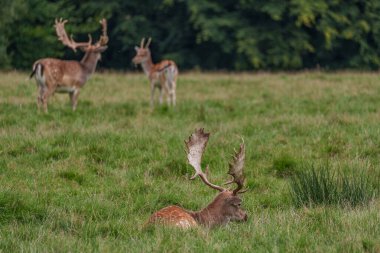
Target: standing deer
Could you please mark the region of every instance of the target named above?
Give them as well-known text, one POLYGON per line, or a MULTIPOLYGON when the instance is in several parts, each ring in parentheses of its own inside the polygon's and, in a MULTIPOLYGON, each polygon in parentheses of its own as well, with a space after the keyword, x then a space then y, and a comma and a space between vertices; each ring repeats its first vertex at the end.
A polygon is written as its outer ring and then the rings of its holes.
POLYGON ((141 41, 140 47, 135 46, 136 56, 132 60, 134 64, 141 64, 143 70, 148 77, 150 82, 151 94, 150 103, 153 108, 154 102, 154 96, 155 88, 158 88, 160 92, 159 99, 159 103, 162 104, 163 100, 163 89, 167 97, 167 101, 168 105, 172 104, 174 107, 176 103, 176 82, 178 74, 178 69, 174 61, 168 60, 164 60, 156 64, 153 63, 149 46, 151 42, 151 37, 144 47, 145 37, 141 41))
POLYGON ((107 23, 105 19, 101 19, 100 23, 102 26, 102 34, 98 42, 92 45, 92 38, 89 34, 89 41, 77 43, 72 37, 69 38, 65 30, 64 24, 68 21, 61 18, 59 21, 55 20, 55 27, 58 38, 64 45, 70 48, 75 52, 77 48, 85 52, 85 54, 80 62, 78 61, 70 61, 51 58, 38 59, 33 66, 33 71, 30 76, 31 79, 35 74, 35 76, 39 90, 37 100, 38 111, 42 105, 45 113, 48 111, 47 104, 49 97, 56 92, 64 93, 68 93, 71 101, 72 108, 75 112, 77 106, 78 98, 81 89, 94 71, 95 71, 97 63, 101 57, 101 53, 107 49, 108 38, 107 33, 107 23))
MULTIPOLYGON (((245 144, 241 143, 239 151, 234 154, 232 162, 229 165, 229 169, 228 173, 234 178, 225 184, 237 183, 237 187, 232 191, 228 189, 215 185, 208 181, 207 176, 201 169, 201 160, 209 138, 209 133, 205 133, 203 129, 198 129, 185 141, 188 161, 191 166, 195 169, 195 175, 190 179, 195 179, 198 175, 206 185, 220 192, 208 206, 199 211, 189 211, 177 206, 172 206, 166 207, 154 213, 149 219, 147 224, 161 224, 174 226, 184 228, 194 227, 200 225, 211 228, 218 225, 222 225, 226 224, 230 221, 247 221, 247 214, 241 207, 241 198, 237 195, 247 190, 242 190, 245 178, 244 179, 243 170, 245 159, 245 144)), ((209 169, 207 165, 206 171, 209 169)))

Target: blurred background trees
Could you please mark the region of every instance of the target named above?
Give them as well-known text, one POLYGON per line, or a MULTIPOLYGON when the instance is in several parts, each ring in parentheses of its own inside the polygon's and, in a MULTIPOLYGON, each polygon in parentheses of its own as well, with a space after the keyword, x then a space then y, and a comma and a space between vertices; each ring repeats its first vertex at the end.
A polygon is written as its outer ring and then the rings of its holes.
POLYGON ((150 0, 79 0, 2 0, 0 12, 0 69, 30 69, 33 62, 40 57, 59 57, 65 59, 80 59, 82 54, 64 48, 57 40, 53 26, 55 17, 62 17, 68 19, 67 30, 74 35, 75 40, 87 40, 87 33, 92 33, 93 37, 99 36, 100 31, 99 18, 106 17, 109 22, 109 48, 104 54, 100 67, 121 70, 134 69, 130 59, 134 56, 134 46, 139 44, 142 37, 153 37, 151 46, 154 61, 166 58, 175 60, 181 69, 226 70, 292 70, 321 67, 327 69, 378 69, 380 65, 380 0, 291 0, 287 1, 279 0, 150 0))

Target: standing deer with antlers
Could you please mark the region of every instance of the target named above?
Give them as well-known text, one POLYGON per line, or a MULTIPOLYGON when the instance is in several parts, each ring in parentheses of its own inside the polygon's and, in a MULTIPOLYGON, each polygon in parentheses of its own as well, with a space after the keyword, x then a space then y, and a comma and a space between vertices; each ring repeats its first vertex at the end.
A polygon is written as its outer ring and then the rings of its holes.
MULTIPOLYGON (((188 228, 200 225, 207 227, 212 227, 226 224, 230 221, 247 221, 247 214, 241 207, 242 200, 238 195, 247 190, 242 190, 245 178, 243 174, 243 170, 245 159, 245 146, 243 142, 240 146, 240 149, 233 156, 233 160, 229 165, 229 169, 228 173, 234 178, 225 184, 237 183, 237 187, 232 191, 228 189, 215 185, 208 180, 206 175, 201 168, 201 160, 209 138, 209 133, 205 133, 203 129, 198 129, 185 141, 188 161, 191 166, 195 169, 195 175, 190 179, 195 179, 198 175, 206 185, 220 192, 208 206, 199 211, 189 211, 177 206, 170 206, 162 209, 154 213, 149 219, 147 224, 159 224, 170 225, 184 228, 188 228)), ((207 165, 206 171, 209 169, 207 165)))
POLYGON ((151 96, 150 101, 152 108, 154 104, 154 96, 155 88, 158 88, 160 92, 159 99, 159 103, 162 104, 163 100, 163 90, 167 97, 167 104, 175 106, 176 102, 176 84, 178 73, 178 69, 174 61, 168 60, 164 60, 156 64, 153 63, 149 46, 151 42, 151 37, 144 47, 145 38, 143 38, 140 43, 140 47, 135 46, 136 56, 132 60, 134 64, 141 64, 143 70, 148 77, 150 82, 151 92, 151 96))
POLYGON ((35 76, 39 90, 39 94, 37 99, 38 111, 42 105, 44 110, 47 113, 47 103, 50 96, 57 92, 64 93, 68 93, 71 101, 72 109, 76 110, 80 90, 84 85, 96 68, 97 63, 101 57, 101 53, 107 49, 108 38, 107 33, 107 23, 105 19, 101 19, 100 23, 102 26, 102 34, 99 40, 94 44, 92 44, 92 38, 89 34, 89 41, 77 43, 72 37, 69 38, 64 27, 68 20, 55 20, 55 27, 58 38, 64 45, 70 48, 75 52, 77 48, 85 52, 85 54, 80 62, 78 61, 70 61, 51 58, 38 59, 33 66, 33 71, 30 76, 31 79, 35 74, 35 76))

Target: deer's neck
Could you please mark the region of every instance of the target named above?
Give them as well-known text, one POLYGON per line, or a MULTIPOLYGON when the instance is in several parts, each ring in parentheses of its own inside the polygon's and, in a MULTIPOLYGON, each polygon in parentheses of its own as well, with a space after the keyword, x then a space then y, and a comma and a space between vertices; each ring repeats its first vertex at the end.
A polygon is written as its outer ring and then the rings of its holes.
POLYGON ((201 210, 196 212, 192 212, 191 214, 193 217, 197 222, 197 223, 207 227, 213 227, 217 225, 221 225, 225 224, 229 221, 228 217, 223 216, 222 210, 221 210, 220 206, 216 205, 214 204, 216 203, 212 203, 208 205, 208 206, 201 210))
POLYGON ((150 56, 147 60, 141 63, 142 68, 145 74, 149 77, 150 77, 152 71, 154 66, 154 64, 151 57, 150 56))
POLYGON ((95 72, 95 71, 99 57, 99 53, 90 52, 86 52, 86 53, 80 62, 83 67, 85 71, 88 76, 95 72))

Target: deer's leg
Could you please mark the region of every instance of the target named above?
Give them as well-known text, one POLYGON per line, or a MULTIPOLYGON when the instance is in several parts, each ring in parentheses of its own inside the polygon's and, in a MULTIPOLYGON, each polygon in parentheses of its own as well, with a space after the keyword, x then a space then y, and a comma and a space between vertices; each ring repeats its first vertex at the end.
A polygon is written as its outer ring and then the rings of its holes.
POLYGON ((48 113, 48 106, 47 108, 48 99, 51 94, 48 89, 43 89, 42 95, 41 97, 41 101, 43 108, 43 109, 45 113, 48 113))
POLYGON ((154 82, 151 82, 151 94, 150 103, 151 107, 154 107, 154 97, 155 87, 154 82))
POLYGON ((161 85, 161 87, 164 91, 166 97, 166 101, 168 106, 170 105, 169 96, 168 85, 167 80, 162 80, 161 85))
POLYGON ((168 105, 173 105, 174 107, 175 103, 175 82, 171 80, 168 80, 167 83, 167 94, 168 98, 167 96, 168 105))
POLYGON ((171 98, 168 98, 168 105, 169 103, 173 106, 175 106, 176 102, 176 87, 177 71, 176 69, 170 68, 166 73, 166 79, 167 77, 166 83, 168 91, 168 96, 171 98))
POLYGON ((73 102, 74 92, 69 92, 69 96, 72 107, 73 107, 73 102))
POLYGON ((40 112, 41 108, 42 107, 43 107, 44 102, 44 98, 45 94, 47 91, 48 90, 44 82, 41 81, 37 79, 38 93, 37 100, 37 104, 38 112, 40 112))
POLYGON ((74 90, 75 91, 69 93, 70 98, 72 107, 72 110, 75 111, 77 107, 79 93, 80 93, 79 89, 78 89, 74 90))
POLYGON ((171 95, 172 105, 175 106, 176 104, 176 95, 174 91, 171 95))
POLYGON ((163 90, 161 85, 159 88, 160 95, 159 93, 159 104, 162 105, 163 101, 163 90))
POLYGON ((39 87, 37 99, 37 104, 38 112, 40 112, 43 101, 42 103, 43 100, 42 98, 43 96, 43 89, 40 85, 39 87))
POLYGON ((175 81, 171 80, 169 80, 168 83, 168 87, 169 93, 167 94, 171 97, 170 98, 171 105, 175 106, 176 102, 176 95, 175 93, 176 85, 175 81))
POLYGON ((167 105, 170 106, 171 102, 171 94, 170 90, 166 90, 166 95, 167 105))
POLYGON ((176 85, 174 81, 172 84, 172 88, 170 92, 171 100, 172 105, 175 106, 176 104, 176 88, 175 90, 176 85))

